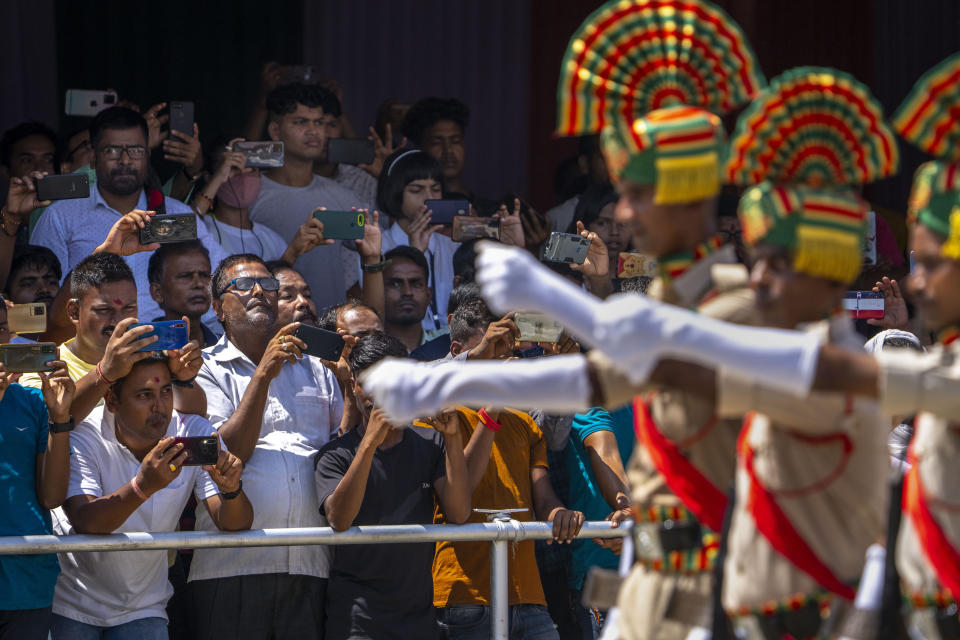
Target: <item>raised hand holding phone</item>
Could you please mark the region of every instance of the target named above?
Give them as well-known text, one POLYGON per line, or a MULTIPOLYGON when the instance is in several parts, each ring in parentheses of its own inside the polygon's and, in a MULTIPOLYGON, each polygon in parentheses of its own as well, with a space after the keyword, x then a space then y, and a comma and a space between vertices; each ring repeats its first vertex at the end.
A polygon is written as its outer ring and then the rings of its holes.
POLYGON ((51 373, 40 372, 39 376, 41 380, 41 390, 51 421, 57 423, 67 422, 70 418, 70 411, 75 391, 75 382, 70 378, 65 362, 58 360, 53 360, 48 363, 55 368, 51 373))
POLYGON ((199 137, 199 129, 197 123, 192 123, 191 131, 182 131, 171 128, 167 139, 162 142, 163 150, 165 159, 183 165, 190 177, 197 178, 204 168, 204 162, 202 146, 199 137))
POLYGON ((1 401, 9 385, 19 380, 22 374, 18 372, 8 372, 2 363, 0 363, 0 399, 1 401))
POLYGON ((872 318, 867 320, 868 324, 886 329, 895 329, 906 330, 909 324, 909 314, 905 300, 897 281, 885 276, 875 284, 872 290, 883 294, 884 304, 884 316, 878 319, 872 318))
POLYGON ((390 123, 385 124, 385 139, 381 139, 373 126, 369 127, 370 135, 368 139, 372 141, 374 145, 374 158, 372 163, 368 164, 360 164, 356 166, 361 169, 367 172, 372 176, 379 179, 385 159, 391 155, 396 149, 406 146, 407 140, 405 136, 398 146, 394 146, 393 140, 392 127, 390 123))
POLYGON ((142 252, 151 252, 162 246, 158 243, 151 243, 143 246, 140 242, 140 231, 148 225, 155 212, 134 209, 117 220, 111 228, 104 242, 95 249, 93 253, 100 253, 104 252, 111 253, 121 256, 127 256, 142 252))
POLYGON ((131 328, 137 321, 133 318, 126 318, 117 323, 107 343, 103 357, 98 365, 100 375, 110 381, 116 381, 126 376, 130 371, 134 363, 152 356, 152 352, 140 350, 157 341, 157 335, 147 336, 153 330, 149 324, 131 328))
POLYGON ((47 206, 52 202, 39 200, 37 193, 37 182, 46 176, 46 172, 33 171, 26 176, 11 178, 8 188, 7 199, 2 208, 3 213, 2 222, 5 228, 9 218, 11 223, 15 222, 22 224, 26 216, 35 209, 42 206, 47 206))

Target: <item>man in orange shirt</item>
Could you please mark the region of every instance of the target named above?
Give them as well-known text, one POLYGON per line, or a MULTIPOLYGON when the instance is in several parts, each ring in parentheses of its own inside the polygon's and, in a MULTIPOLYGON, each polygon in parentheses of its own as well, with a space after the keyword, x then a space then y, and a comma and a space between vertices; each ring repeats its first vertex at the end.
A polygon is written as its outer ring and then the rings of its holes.
MULTIPOLYGON (((547 451, 543 434, 529 414, 509 409, 490 411, 459 408, 461 436, 468 444, 465 451, 473 494, 471 503, 475 509, 511 511, 512 517, 520 521, 545 520, 552 522, 555 542, 570 542, 580 530, 584 520, 583 513, 565 508, 554 492, 547 474, 547 451)), ((435 607, 439 608, 439 619, 450 640, 486 640, 491 634, 490 547, 488 542, 438 542, 433 569, 435 607)), ((513 544, 508 560, 510 619, 510 637, 525 640, 559 640, 558 632, 548 612, 535 556, 533 540, 513 544)), ((455 356, 479 344, 489 327, 495 331, 517 330, 510 318, 496 321, 482 300, 474 300, 458 308, 451 319, 451 353, 455 356)), ((468 522, 484 522, 484 514, 473 512, 468 522)), ((444 523, 445 515, 438 509, 435 520, 444 523)))

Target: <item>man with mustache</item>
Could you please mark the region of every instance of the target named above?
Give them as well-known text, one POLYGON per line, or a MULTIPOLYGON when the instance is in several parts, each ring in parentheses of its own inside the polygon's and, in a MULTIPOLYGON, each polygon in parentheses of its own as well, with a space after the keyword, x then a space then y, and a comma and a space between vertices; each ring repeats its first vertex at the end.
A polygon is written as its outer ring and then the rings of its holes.
MULTIPOLYGON (((119 218, 134 210, 143 211, 148 209, 148 194, 145 188, 150 171, 147 122, 138 112, 122 107, 112 107, 99 113, 90 124, 90 138, 94 151, 94 165, 97 177, 88 197, 54 202, 42 215, 33 231, 31 243, 51 248, 65 270, 69 271, 98 247, 119 218)), ((159 307, 151 297, 147 276, 149 255, 146 251, 125 257, 136 278, 137 300, 141 317, 152 318, 160 315, 159 307)), ((151 207, 170 213, 190 213, 192 209, 180 202, 151 191, 151 207)), ((225 254, 203 224, 197 224, 197 237, 209 251, 212 265, 217 265, 225 254)))
POLYGON ((34 245, 24 245, 15 249, 11 264, 9 277, 3 290, 4 296, 15 304, 24 304, 36 302, 43 302, 49 315, 51 305, 59 290, 62 277, 62 269, 55 255, 47 248, 34 245))
MULTIPOLYGON (((244 464, 244 487, 255 509, 253 528, 322 526, 310 458, 335 434, 341 422, 343 399, 334 375, 316 358, 301 356, 306 344, 293 335, 301 323, 291 322, 277 331, 279 281, 259 257, 246 253, 225 258, 212 277, 213 308, 224 327, 225 335, 204 353, 204 364, 197 379, 207 395, 209 417, 228 447, 244 464)), ((197 638, 265 639, 275 637, 318 638, 323 630, 323 610, 330 556, 325 546, 232 549, 204 549, 195 551, 190 573, 197 616, 197 638), (264 602, 275 603, 265 611, 264 602)), ((196 530, 213 530, 214 524, 206 513, 198 513, 196 530)))
POLYGON ((164 314, 152 320, 179 320, 186 315, 190 320, 190 339, 197 341, 201 348, 212 346, 219 338, 200 319, 211 308, 210 287, 211 269, 209 252, 198 240, 164 245, 150 256, 148 271, 151 297, 159 304, 164 314))
POLYGON ((398 339, 411 351, 442 334, 445 330, 425 331, 422 322, 434 293, 429 284, 429 268, 426 257, 419 249, 407 246, 398 246, 387 252, 386 259, 390 262, 384 271, 385 315, 384 332, 398 339))
MULTIPOLYGON (((70 482, 62 512, 55 512, 57 534, 100 534, 137 531, 173 531, 192 492, 206 508, 200 510, 222 531, 236 531, 249 528, 254 516, 241 479, 242 463, 217 442, 212 446, 218 453, 215 463, 201 466, 187 460, 188 452, 174 438, 216 436, 216 432, 204 417, 177 413, 173 407, 174 380, 165 361, 151 357, 134 364, 128 373, 109 388, 105 403, 78 425, 71 438, 70 482)), ((167 552, 142 550, 120 554, 97 552, 59 554, 62 570, 54 597, 52 635, 55 639, 106 637, 122 640, 152 640, 167 637, 166 603, 174 592, 167 579, 167 552)))
MULTIPOLYGON (((67 314, 76 331, 76 336, 60 345, 60 355, 77 387, 70 412, 76 420, 82 420, 97 406, 102 404, 104 395, 112 384, 129 373, 133 365, 157 352, 138 350, 156 341, 156 336, 143 337, 152 330, 149 325, 130 329, 137 321, 137 291, 133 273, 121 257, 110 252, 98 252, 79 263, 71 272, 69 286, 73 296, 67 304, 67 314)), ((175 382, 174 397, 176 410, 189 413, 203 413, 202 391, 192 383, 202 362, 199 347, 196 342, 190 342, 181 349, 167 352, 167 362, 175 382)), ((22 385, 39 388, 41 384, 38 374, 25 374, 21 380, 22 385)))

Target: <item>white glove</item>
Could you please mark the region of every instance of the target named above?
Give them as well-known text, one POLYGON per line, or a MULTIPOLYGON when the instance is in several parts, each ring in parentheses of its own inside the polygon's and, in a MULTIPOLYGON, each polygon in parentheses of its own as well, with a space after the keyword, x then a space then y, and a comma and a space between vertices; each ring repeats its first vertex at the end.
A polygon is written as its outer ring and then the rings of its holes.
POLYGON ((431 416, 456 405, 506 407, 521 409, 537 409, 557 413, 576 413, 590 408, 591 391, 586 360, 581 354, 531 360, 466 362, 449 360, 436 364, 421 363, 405 359, 388 358, 360 374, 360 384, 364 391, 373 397, 375 405, 383 410, 395 423, 406 423, 416 418, 431 416))
POLYGON ((578 288, 536 261, 528 252, 492 243, 479 243, 476 280, 488 302, 498 312, 517 310, 542 312, 554 317, 582 342, 601 351, 636 384, 645 382, 656 363, 666 355, 716 368, 724 367, 767 386, 797 395, 806 395, 812 384, 820 343, 816 336, 791 331, 745 327, 715 320, 635 294, 619 294, 602 301, 578 288))

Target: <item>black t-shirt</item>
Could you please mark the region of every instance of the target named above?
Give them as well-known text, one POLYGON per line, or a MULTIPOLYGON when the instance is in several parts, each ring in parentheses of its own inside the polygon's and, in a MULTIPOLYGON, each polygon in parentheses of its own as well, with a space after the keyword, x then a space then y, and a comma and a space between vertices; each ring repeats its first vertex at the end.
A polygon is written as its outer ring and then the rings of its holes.
MULTIPOLYGON (((437 632, 433 607, 432 565, 435 543, 342 545, 333 552, 327 595, 327 617, 326 640, 365 638, 383 639, 434 638, 437 632)), ((404 430, 402 441, 387 450, 377 450, 372 461, 363 501, 353 525, 428 524, 433 522, 435 503, 434 482, 445 475, 445 452, 441 434, 432 429, 411 427, 404 430)), ((325 445, 317 454, 315 478, 320 509, 323 514, 325 500, 336 488, 355 457, 362 437, 357 428, 325 445)))

